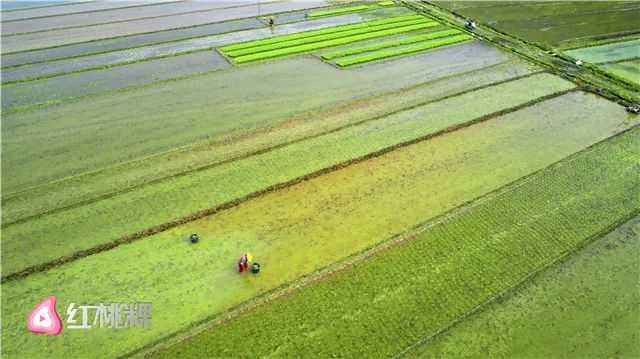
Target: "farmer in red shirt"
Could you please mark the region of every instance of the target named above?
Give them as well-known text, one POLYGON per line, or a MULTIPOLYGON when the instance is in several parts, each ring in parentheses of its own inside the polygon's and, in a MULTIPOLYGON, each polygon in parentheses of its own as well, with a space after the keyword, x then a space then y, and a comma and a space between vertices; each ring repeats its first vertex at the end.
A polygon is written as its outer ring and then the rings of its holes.
POLYGON ((249 260, 247 255, 246 253, 242 255, 238 261, 238 269, 239 273, 242 273, 248 269, 249 264, 249 260))

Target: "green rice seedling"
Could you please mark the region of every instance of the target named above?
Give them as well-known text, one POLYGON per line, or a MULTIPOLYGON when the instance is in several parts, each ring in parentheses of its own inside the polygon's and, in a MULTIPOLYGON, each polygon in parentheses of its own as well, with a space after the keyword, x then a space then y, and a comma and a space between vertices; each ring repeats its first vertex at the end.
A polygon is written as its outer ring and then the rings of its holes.
POLYGON ((423 23, 414 25, 400 27, 357 35, 340 38, 331 40, 296 46, 280 49, 241 56, 236 57, 235 60, 238 63, 242 63, 259 60, 306 52, 324 48, 347 44, 360 41, 381 37, 388 36, 424 29, 429 27, 436 26, 432 23, 423 23))
POLYGON ((463 35, 452 36, 442 39, 430 41, 425 43, 405 48, 394 50, 376 52, 371 54, 341 60, 336 62, 337 65, 341 67, 363 63, 386 58, 410 54, 435 48, 460 42, 470 39, 470 35, 463 34, 463 35))
POLYGON ((339 15, 348 13, 362 11, 372 9, 377 7, 377 5, 361 5, 355 6, 342 8, 331 10, 321 11, 309 13, 308 16, 310 18, 314 18, 339 15))
MULTIPOLYGON (((270 44, 241 49, 225 53, 230 57, 234 57, 284 48, 329 40, 378 31, 406 26, 423 23, 425 23, 424 19, 417 19, 397 23, 385 24, 372 27, 351 30, 334 33, 296 39, 270 44)), ((438 26, 439 24, 435 22, 427 22, 433 26, 438 26)))
POLYGON ((224 46, 219 48, 221 51, 226 52, 257 46, 291 40, 301 38, 350 30, 369 27, 397 22, 419 19, 424 19, 425 17, 421 15, 416 14, 412 15, 401 16, 385 19, 369 21, 354 24, 337 26, 316 30, 307 31, 298 33, 273 37, 269 38, 238 43, 224 46))
POLYGON ((462 32, 454 29, 447 30, 405 38, 397 40, 360 47, 327 53, 322 55, 322 59, 328 60, 368 52, 374 51, 387 48, 416 43, 443 37, 459 34, 462 32))

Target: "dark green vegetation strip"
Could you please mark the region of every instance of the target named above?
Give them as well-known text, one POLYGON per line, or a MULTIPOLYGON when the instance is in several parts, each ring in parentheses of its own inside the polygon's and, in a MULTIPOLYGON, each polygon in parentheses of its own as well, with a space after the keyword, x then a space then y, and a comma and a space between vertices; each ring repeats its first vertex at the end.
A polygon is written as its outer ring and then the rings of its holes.
POLYGON ((638 213, 640 201, 636 190, 640 184, 637 174, 640 164, 640 131, 636 128, 571 157, 458 216, 427 229, 416 238, 354 265, 348 269, 239 316, 187 340, 176 344, 159 353, 162 357, 204 357, 209 356, 261 357, 265 356, 328 357, 340 354, 355 357, 388 357, 396 354, 426 335, 439 331, 541 271, 591 240, 600 237, 638 213))
POLYGON ((420 19, 425 19, 425 17, 417 14, 402 16, 386 19, 376 20, 353 24, 347 25, 336 26, 323 29, 307 31, 293 34, 279 36, 263 39, 244 42, 220 47, 220 51, 228 52, 252 47, 259 46, 298 39, 321 35, 366 28, 381 25, 420 19))
POLYGON ((375 52, 367 55, 359 56, 337 61, 336 64, 341 67, 368 62, 376 60, 410 54, 457 43, 471 39, 472 37, 466 34, 458 35, 430 41, 420 44, 399 49, 375 52))
POLYGON ((308 44, 289 47, 281 49, 271 50, 235 57, 236 63, 241 63, 272 58, 282 56, 313 51, 324 48, 348 44, 360 41, 399 34, 410 32, 440 25, 435 22, 421 22, 421 23, 405 26, 400 26, 385 30, 369 32, 363 34, 343 37, 331 40, 310 43, 308 44))
MULTIPOLYGON (((562 76, 585 84, 584 88, 589 91, 596 92, 601 96, 613 101, 627 105, 639 101, 638 91, 635 86, 631 86, 627 83, 622 83, 615 77, 603 71, 588 67, 583 68, 575 64, 573 60, 563 55, 548 50, 550 47, 525 41, 485 23, 480 22, 474 33, 498 47, 515 53, 537 64, 551 69, 556 73, 562 76)), ((457 28, 463 28, 462 23, 467 18, 453 11, 449 11, 429 3, 422 3, 403 1, 404 5, 418 12, 425 13, 439 21, 457 28)))
MULTIPOLYGON (((229 56, 234 57, 268 51, 296 46, 301 45, 337 39, 357 35, 396 28, 400 27, 425 23, 424 19, 414 19, 406 21, 384 24, 346 31, 342 31, 333 33, 306 37, 278 42, 273 44, 269 44, 229 51, 225 53, 229 56)), ((435 27, 437 23, 433 22, 435 27)))
POLYGON ((575 46, 579 40, 586 47, 591 39, 598 38, 604 35, 619 36, 638 32, 638 18, 640 18, 640 3, 628 1, 469 1, 434 1, 436 5, 443 7, 462 17, 477 19, 482 26, 488 26, 505 32, 549 49, 556 47, 563 48, 565 43, 575 46))
POLYGON ((374 51, 387 48, 411 44, 433 39, 459 34, 462 32, 454 29, 450 29, 432 33, 419 35, 401 39, 365 46, 353 48, 322 54, 322 59, 328 60, 368 52, 374 51))
POLYGON ((475 358, 479 357, 508 358, 522 357, 537 358, 608 358, 621 357, 640 358, 640 326, 637 320, 640 316, 640 267, 637 262, 640 251, 640 217, 636 217, 578 252, 559 265, 547 271, 506 299, 495 302, 476 316, 425 342, 408 353, 410 358, 475 358))

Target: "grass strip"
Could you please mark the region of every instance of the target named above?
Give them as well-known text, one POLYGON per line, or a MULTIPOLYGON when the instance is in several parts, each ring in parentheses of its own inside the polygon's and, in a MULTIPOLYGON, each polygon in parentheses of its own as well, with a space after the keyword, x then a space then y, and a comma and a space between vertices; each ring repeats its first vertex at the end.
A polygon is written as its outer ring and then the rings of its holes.
POLYGON ((331 16, 339 15, 349 13, 367 10, 372 9, 378 7, 375 3, 374 5, 364 5, 354 6, 330 10, 314 12, 308 14, 308 18, 313 18, 331 16))
POLYGON ((220 50, 226 52, 251 47, 258 46, 296 39, 319 35, 370 27, 379 25, 418 19, 427 19, 423 16, 418 14, 401 16, 385 19, 369 21, 353 24, 337 26, 321 29, 302 32, 298 33, 279 36, 264 39, 248 41, 224 46, 220 47, 220 50))
POLYGON ((346 356, 351 357, 366 357, 373 353, 380 357, 391 357, 429 333, 436 332, 453 321, 462 320, 471 312, 545 269, 576 249, 616 227, 640 211, 640 201, 634 189, 640 185, 640 179, 635 175, 640 164, 639 132, 633 130, 581 153, 479 204, 465 212, 421 231, 415 238, 354 264, 349 268, 256 308, 162 351, 159 357, 270 357, 346 356))
POLYGON ((362 53, 369 52, 396 46, 406 45, 433 39, 459 34, 462 32, 454 29, 452 29, 442 31, 410 37, 402 39, 365 46, 327 53, 322 55, 322 59, 328 60, 362 53))
POLYGON ((380 6, 392 6, 396 4, 394 1, 381 1, 383 2, 378 2, 377 5, 380 6))
POLYGON ((371 54, 355 57, 337 61, 336 65, 343 67, 372 61, 392 57, 410 54, 427 50, 468 40, 472 38, 472 36, 464 34, 449 37, 442 39, 430 41, 425 43, 400 49, 394 50, 376 52, 371 54))
POLYGON ((334 46, 342 45, 365 40, 381 37, 394 35, 423 29, 440 25, 437 23, 422 23, 413 25, 398 27, 390 29, 372 32, 335 39, 296 46, 246 55, 239 56, 234 59, 236 63, 242 63, 271 58, 306 52, 334 46))
MULTIPOLYGON (((253 47, 226 52, 227 56, 234 57, 268 51, 301 45, 351 36, 372 32, 412 25, 425 23, 424 19, 415 19, 406 21, 380 25, 340 32, 296 39, 280 42, 273 44, 262 45, 253 47)), ((439 25, 435 22, 425 22, 430 24, 439 25)))

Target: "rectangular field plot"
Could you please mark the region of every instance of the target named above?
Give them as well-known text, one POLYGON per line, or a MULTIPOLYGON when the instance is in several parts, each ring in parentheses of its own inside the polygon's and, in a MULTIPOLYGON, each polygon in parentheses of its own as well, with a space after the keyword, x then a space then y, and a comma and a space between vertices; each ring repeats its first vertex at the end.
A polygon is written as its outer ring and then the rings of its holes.
POLYGON ((274 36, 292 34, 304 31, 321 29, 333 26, 359 23, 364 19, 356 14, 337 17, 325 18, 298 23, 286 24, 278 26, 275 31, 268 28, 261 28, 202 37, 166 43, 80 57, 71 59, 51 61, 11 68, 2 69, 2 82, 22 81, 37 78, 54 76, 58 74, 97 68, 135 61, 140 61, 158 57, 169 56, 188 52, 205 50, 237 42, 268 38, 274 36))
POLYGON ((640 6, 639 2, 615 1, 587 1, 583 2, 569 1, 536 2, 529 1, 435 1, 436 4, 468 18, 476 19, 481 23, 487 24, 500 30, 520 37, 526 40, 550 47, 577 47, 581 44, 585 45, 592 39, 617 36, 637 32, 640 15, 640 6))
POLYGON ((486 355, 493 357, 640 357, 640 339, 637 335, 637 322, 640 312, 637 304, 640 300, 640 267, 637 262, 637 256, 640 251, 640 218, 636 217, 580 251, 565 262, 551 268, 523 288, 518 290, 503 301, 496 303, 411 351, 408 358, 461 357, 474 357, 486 355))
POLYGON ((346 73, 312 58, 301 58, 279 61, 162 84, 137 90, 133 93, 124 92, 51 107, 44 110, 37 109, 5 115, 2 122, 3 140, 3 167, 13 175, 2 179, 3 193, 7 194, 39 184, 162 152, 180 146, 230 135, 255 128, 282 122, 298 116, 447 76, 472 70, 499 63, 509 59, 506 54, 490 46, 479 44, 466 44, 434 53, 425 53, 410 59, 400 59, 383 66, 374 65, 346 73), (451 55, 459 59, 451 64, 451 55), (34 138, 34 132, 43 136, 34 138))
POLYGON ((51 17, 7 22, 2 25, 3 36, 21 33, 39 32, 46 30, 59 29, 92 25, 106 23, 121 22, 144 18, 158 17, 191 12, 198 16, 197 11, 204 11, 232 7, 253 6, 254 4, 250 2, 240 2, 222 1, 208 2, 202 1, 200 2, 173 2, 151 6, 128 7, 128 8, 76 14, 62 15, 51 17))
MULTIPOLYGON (((451 218, 423 229, 415 238, 351 265, 344 270, 256 308, 171 346, 161 353, 161 357, 217 357, 227 355, 230 347, 237 356, 316 356, 329 357, 340 354, 353 357, 363 357, 373 352, 382 357, 394 357, 423 337, 437 332, 479 305, 520 282, 589 239, 616 227, 619 221, 640 210, 640 199, 631 193, 640 183, 635 173, 640 163, 640 142, 636 130, 577 155, 565 164, 546 170, 508 191, 504 191, 451 218)), ((624 301, 632 311, 627 319, 617 320, 620 314, 604 319, 608 323, 621 321, 635 326, 633 313, 637 313, 637 292, 625 286, 624 280, 611 283, 624 293, 610 295, 611 301, 603 301, 605 310, 624 301)), ((523 322, 557 309, 557 305, 546 305, 535 311, 527 311, 523 322)), ((566 339, 559 335, 550 340, 575 342, 584 337, 572 331, 566 339)), ((484 334, 496 326, 478 327, 471 335, 484 334)), ((576 293, 584 304, 590 300, 592 293, 576 293)), ((591 284, 567 275, 567 280, 587 287, 591 284)), ((622 274, 628 282, 637 286, 637 277, 622 274)), ((602 279, 602 271, 589 274, 594 280, 602 279)), ((464 335, 456 344, 462 347, 470 338, 464 335)), ((575 302, 567 300, 567 310, 575 310, 575 302)), ((558 287, 557 293, 562 296, 572 294, 558 287)), ((611 341, 611 329, 601 331, 611 341)), ((525 342, 519 349, 529 349, 531 342, 525 342)), ((505 322, 494 317, 496 325, 503 326, 505 322)), ((551 352, 544 351, 531 356, 545 356, 551 352)), ((631 248, 626 250, 627 256, 635 257, 631 248)), ((521 304, 516 304, 519 314, 523 316, 521 304)), ((561 313, 571 322, 577 318, 561 313)), ((508 353, 504 356, 527 354, 522 352, 508 353)), ((480 350, 478 356, 488 355, 485 350, 480 350)), ((529 335, 522 335, 521 340, 529 340, 529 335)), ((493 350, 497 344, 492 341, 489 347, 493 350)), ((626 268, 633 266, 627 258, 626 268)), ((558 320, 549 318, 551 326, 558 320)), ((550 332, 545 332, 540 338, 546 338, 550 332)), ((600 343, 597 337, 590 344, 600 343)))
MULTIPOLYGON (((98 353, 107 343, 118 342, 112 353, 118 356, 219 313, 252 297, 364 249, 458 205, 544 167, 611 134, 619 124, 602 126, 611 119, 611 103, 575 92, 459 131, 411 145, 253 200, 235 208, 105 252, 3 285, 2 307, 5 314, 2 336, 5 353, 41 353, 43 346, 34 345, 46 341, 46 352, 53 357, 62 356, 81 345, 89 356, 98 353), (65 343, 50 337, 24 335, 25 308, 47 294, 55 282, 59 302, 66 306, 70 301, 90 303, 115 297, 123 301, 152 301, 154 306, 153 327, 141 331, 93 330, 67 336, 65 343), (228 258, 249 249, 263 266, 260 277, 238 276, 228 258), (201 243, 193 247, 186 241, 189 233, 200 233, 201 243), (591 106, 576 106, 574 101, 594 101, 591 106), (272 223, 263 240, 257 240, 268 223, 272 223), (599 115, 593 108, 601 107, 607 115, 599 115)), ((434 280, 455 291, 449 298, 459 304, 447 310, 388 292, 387 300, 400 297, 404 306, 391 306, 416 319, 415 306, 431 318, 411 322, 409 338, 390 342, 400 345, 435 329, 475 303, 518 280, 521 275, 607 225, 635 205, 628 194, 639 185, 632 169, 638 166, 638 146, 625 137, 619 150, 598 152, 596 167, 590 156, 586 162, 576 161, 557 177, 543 176, 543 184, 500 200, 521 205, 476 210, 477 215, 460 219, 453 227, 464 230, 406 251, 414 258, 417 249, 428 264, 424 269, 408 270, 406 256, 399 256, 399 264, 381 266, 409 278, 419 278, 415 283, 434 285, 434 280), (552 238, 535 242, 519 223, 533 220, 551 226, 552 238), (486 253, 495 254, 501 247, 505 254, 495 257, 511 263, 510 270, 496 272, 503 262, 483 261, 486 253), (474 275, 487 278, 471 290, 458 284, 474 275), (541 206, 550 206, 547 216, 537 217, 541 206), (592 218, 593 208, 607 209, 592 218), (460 267, 461 255, 470 266, 460 267), (581 221, 562 221, 565 215, 581 221), (450 243, 469 243, 452 247, 450 243), (485 240, 494 237, 499 243, 485 240)), ((326 281, 309 288, 322 288, 330 284, 343 288, 362 294, 366 286, 377 285, 385 278, 400 287, 415 282, 384 274, 376 280, 351 281, 344 286, 326 281)), ((270 335, 249 337, 255 339, 275 336, 271 326, 289 316, 264 316, 273 320, 262 326, 270 335)), ((375 306, 353 306, 379 313, 355 317, 377 319, 380 313, 390 313, 375 306)), ((271 350, 245 337, 247 346, 238 350, 271 350)), ((336 321, 332 310, 324 311, 330 320, 317 322, 329 326, 347 321, 336 321)), ((315 301, 301 301, 315 320, 322 317, 309 307, 315 301)), ((370 301, 374 294, 342 297, 370 301)), ((338 301, 321 301, 336 309, 345 309, 338 301)), ((306 336, 288 335, 289 343, 305 340, 306 336)), ((325 345, 323 330, 313 343, 325 345)), ((387 323, 384 330, 407 333, 387 323)), ((375 343, 357 341, 367 348, 375 348, 375 343)), ((296 315, 296 331, 305 317, 296 315)), ((309 347, 283 345, 283 350, 309 347)), ((276 326, 284 331, 292 327, 282 323, 276 326)), ((444 290, 430 292, 440 299, 444 290)), ((228 339, 236 338, 235 329, 227 334, 228 339)), ((330 344, 314 351, 332 350, 330 344)), ((626 117, 622 108, 618 108, 619 116, 626 117)), ((335 328, 327 331, 334 338, 335 328)))
POLYGON ((204 170, 223 162, 237 159, 308 138, 380 117, 387 116, 407 108, 415 107, 463 92, 481 88, 494 83, 528 75, 541 70, 521 61, 509 61, 458 75, 428 82, 421 85, 389 92, 381 96, 359 100, 334 109, 328 109, 279 124, 266 127, 220 141, 214 140, 177 149, 87 174, 49 183, 13 196, 4 196, 2 218, 5 224, 98 199, 106 195, 117 193, 187 172, 204 170))
POLYGON ((182 176, 83 206, 40 217, 4 229, 4 247, 8 253, 21 254, 13 245, 27 246, 31 243, 60 242, 62 238, 68 238, 53 249, 42 250, 33 249, 29 258, 24 258, 19 265, 9 256, 3 256, 4 269, 6 273, 69 254, 79 247, 89 248, 115 240, 128 234, 144 230, 202 210, 244 197, 254 192, 351 160, 452 127, 458 126, 508 108, 519 106, 542 97, 573 88, 574 84, 548 74, 540 74, 491 87, 369 121, 264 153, 241 159, 186 176, 182 176), (165 206, 175 198, 175 193, 183 193, 180 200, 175 199, 170 207, 165 206), (534 85, 542 82, 547 83, 545 87, 534 85), (114 221, 121 224, 115 228, 111 225, 114 221), (69 238, 81 238, 81 242, 69 238), (303 155, 304 161, 297 160, 303 155), (23 238, 17 242, 14 238, 23 238))
POLYGON ((601 68, 604 70, 630 82, 635 84, 640 85, 640 59, 636 60, 628 61, 611 64, 602 65, 601 68))
MULTIPOLYGON (((20 65, 86 55, 126 49, 159 43, 229 32, 239 31, 258 28, 263 26, 262 22, 254 18, 229 21, 225 22, 173 30, 161 31, 148 34, 134 35, 83 43, 66 45, 47 49, 3 55, 2 62, 3 67, 20 65)), ((22 77, 27 78, 28 74, 22 77)), ((38 73, 37 69, 34 72, 38 73)))
POLYGON ((380 20, 363 22, 359 24, 342 26, 296 34, 288 35, 249 42, 230 45, 220 48, 226 55, 233 58, 237 63, 241 63, 294 54, 309 52, 328 47, 332 47, 382 37, 395 35, 439 26, 437 22, 431 21, 419 15, 409 15, 380 20))
POLYGON ((200 73, 209 72, 231 66, 228 62, 215 51, 208 51, 153 60, 99 70, 77 73, 10 85, 3 87, 2 110, 16 110, 44 104, 49 104, 91 95, 164 80, 173 79, 200 73))
POLYGON ((460 34, 458 35, 448 36, 418 43, 414 45, 380 51, 376 51, 363 55, 351 57, 345 59, 337 60, 336 64, 341 67, 349 66, 388 58, 395 58, 399 56, 407 55, 434 49, 440 47, 459 43, 465 41, 470 40, 472 37, 466 34, 460 34))
POLYGON ((565 53, 577 59, 587 62, 594 63, 615 62, 629 59, 640 58, 640 39, 628 41, 619 42, 597 46, 589 47, 566 51, 565 53))
POLYGON ((204 12, 197 14, 174 15, 157 18, 134 20, 123 23, 104 24, 77 28, 47 31, 39 33, 2 37, 3 52, 12 52, 56 46, 79 42, 89 41, 134 34, 192 26, 214 22, 230 20, 256 16, 263 16, 267 14, 317 7, 325 3, 321 0, 309 0, 311 1, 279 2, 204 12))
MULTIPOLYGON (((17 9, 2 13, 2 22, 41 17, 56 16, 75 13, 85 12, 98 11, 139 6, 152 6, 163 3, 176 1, 174 0, 158 0, 156 1, 83 1, 76 4, 68 2, 67 4, 60 4, 56 5, 57 2, 48 2, 46 3, 57 6, 33 6, 33 8, 17 9)), ((29 2, 32 4, 43 4, 36 2, 29 2)), ((4 7, 5 2, 2 3, 4 7)))
POLYGON ((353 55, 399 46, 417 43, 428 40, 443 37, 459 34, 462 32, 454 29, 445 30, 413 36, 406 36, 400 39, 389 41, 376 43, 376 44, 358 47, 353 47, 343 50, 330 52, 322 54, 321 57, 326 60, 331 60, 337 58, 353 55))

